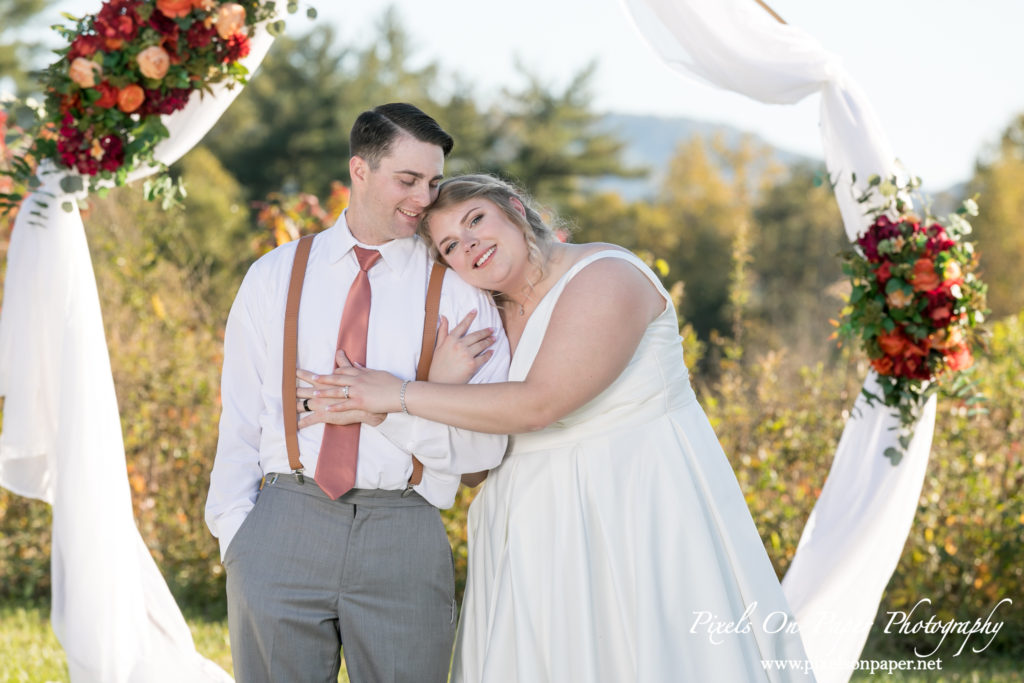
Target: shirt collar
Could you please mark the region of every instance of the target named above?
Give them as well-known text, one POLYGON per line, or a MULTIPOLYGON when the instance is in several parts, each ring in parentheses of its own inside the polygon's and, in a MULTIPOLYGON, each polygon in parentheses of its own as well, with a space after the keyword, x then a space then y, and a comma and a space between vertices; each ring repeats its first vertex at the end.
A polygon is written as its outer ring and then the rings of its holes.
POLYGON ((403 271, 416 249, 420 238, 416 235, 409 238, 396 239, 381 245, 367 245, 359 243, 352 234, 346 219, 347 208, 342 213, 334 225, 325 234, 329 239, 328 246, 328 257, 331 263, 339 261, 351 252, 354 246, 358 245, 380 251, 382 261, 392 270, 399 273, 403 271))

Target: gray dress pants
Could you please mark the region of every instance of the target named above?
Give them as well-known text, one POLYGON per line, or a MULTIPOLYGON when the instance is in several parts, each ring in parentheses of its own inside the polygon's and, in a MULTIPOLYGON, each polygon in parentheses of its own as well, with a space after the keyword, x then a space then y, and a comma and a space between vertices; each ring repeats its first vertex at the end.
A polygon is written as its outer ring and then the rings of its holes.
POLYGON ((224 560, 227 576, 228 617, 235 678, 240 683, 336 683, 340 667, 339 646, 343 645, 347 671, 353 683, 439 683, 447 680, 455 628, 454 574, 451 551, 439 511, 416 493, 403 498, 400 491, 353 490, 333 501, 309 477, 300 485, 293 474, 268 475, 255 505, 228 546, 224 560))

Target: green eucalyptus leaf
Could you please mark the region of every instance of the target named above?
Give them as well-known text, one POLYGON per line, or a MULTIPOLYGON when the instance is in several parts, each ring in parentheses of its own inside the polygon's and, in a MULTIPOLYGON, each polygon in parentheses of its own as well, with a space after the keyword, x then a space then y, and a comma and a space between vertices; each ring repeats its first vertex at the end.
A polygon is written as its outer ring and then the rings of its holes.
POLYGON ((80 192, 84 189, 84 185, 82 177, 78 175, 67 175, 60 179, 59 185, 64 192, 70 194, 80 192))

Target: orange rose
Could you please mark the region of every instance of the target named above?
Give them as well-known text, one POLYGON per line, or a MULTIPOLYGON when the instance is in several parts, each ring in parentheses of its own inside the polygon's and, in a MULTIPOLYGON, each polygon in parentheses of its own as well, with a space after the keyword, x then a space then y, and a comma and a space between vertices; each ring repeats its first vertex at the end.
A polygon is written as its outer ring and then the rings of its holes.
POLYGON ((78 57, 73 60, 70 65, 68 74, 72 81, 83 88, 90 88, 95 86, 97 77, 102 75, 102 69, 100 65, 88 59, 82 57, 78 57))
POLYGON ((958 262, 950 259, 946 264, 944 270, 944 279, 951 281, 959 281, 962 276, 962 271, 958 262))
POLYGON ((136 110, 142 104, 145 99, 145 92, 138 84, 131 84, 120 90, 118 96, 118 108, 125 113, 130 113, 136 110))
POLYGON ((170 18, 178 18, 187 16, 192 11, 193 5, 192 0, 157 0, 156 5, 158 10, 166 16, 170 18))
POLYGON ((169 68, 170 62, 169 54, 164 48, 157 46, 151 46, 141 51, 136 58, 141 72, 145 77, 158 80, 163 78, 166 74, 169 68))
POLYGON ((884 353, 889 356, 900 356, 908 346, 909 343, 906 337, 899 331, 895 331, 890 333, 882 333, 878 338, 879 346, 884 353))
POLYGON ((879 375, 888 375, 892 373, 893 365, 892 359, 884 355, 883 357, 871 360, 871 365, 879 375))
POLYGON ((972 366, 973 362, 973 356, 968 346, 962 345, 946 352, 946 359, 949 369, 956 371, 964 370, 972 366))
POLYGON ((240 32, 245 26, 246 13, 244 7, 236 3, 225 3, 218 8, 215 23, 216 29, 219 35, 222 39, 226 39, 233 35, 240 32))
POLYGON ((934 263, 931 259, 921 258, 916 261, 914 267, 913 275, 911 279, 914 290, 921 292, 934 290, 941 284, 941 280, 936 272, 934 263))

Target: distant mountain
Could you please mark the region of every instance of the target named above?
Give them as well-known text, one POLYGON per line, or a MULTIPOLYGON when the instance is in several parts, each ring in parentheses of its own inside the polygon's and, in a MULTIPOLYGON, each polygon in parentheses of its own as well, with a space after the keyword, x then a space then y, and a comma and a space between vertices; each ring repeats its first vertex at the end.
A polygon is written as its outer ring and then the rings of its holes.
MULTIPOLYGON (((655 196, 667 171, 668 165, 679 144, 695 136, 707 138, 720 134, 728 146, 737 145, 744 136, 752 136, 754 141, 772 147, 761 138, 731 126, 684 118, 668 118, 646 115, 606 114, 602 122, 602 127, 626 143, 623 159, 628 166, 647 168, 651 170, 647 177, 628 179, 609 177, 594 182, 593 187, 603 190, 616 191, 626 199, 635 200, 655 196)), ((821 164, 822 160, 773 147, 775 159, 785 165, 800 163, 821 164)))
MULTIPOLYGON (((783 165, 806 164, 823 167, 823 160, 773 146, 758 136, 732 126, 685 118, 669 118, 645 115, 613 114, 603 116, 602 128, 613 134, 625 143, 623 158, 627 166, 646 168, 651 172, 645 177, 630 179, 607 177, 592 182, 591 188, 617 192, 628 201, 655 197, 665 177, 669 163, 679 144, 695 136, 706 138, 720 135, 729 146, 738 145, 743 136, 751 136, 755 142, 772 148, 775 160, 783 165)), ((924 194, 933 198, 932 212, 936 215, 942 216, 956 209, 966 194, 966 183, 959 183, 945 189, 923 188, 924 194)))

